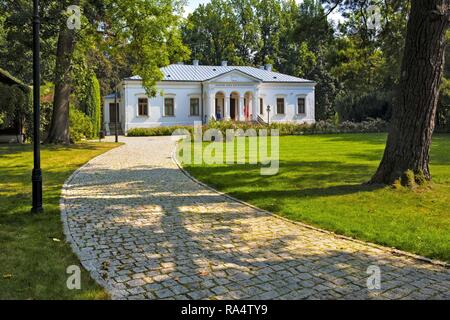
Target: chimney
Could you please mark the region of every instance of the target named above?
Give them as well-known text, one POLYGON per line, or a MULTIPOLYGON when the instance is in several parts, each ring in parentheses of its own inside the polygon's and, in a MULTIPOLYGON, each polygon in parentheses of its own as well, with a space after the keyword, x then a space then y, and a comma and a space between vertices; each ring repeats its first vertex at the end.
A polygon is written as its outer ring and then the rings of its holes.
POLYGON ((258 69, 265 70, 265 68, 263 65, 258 67, 260 68, 258 69))
POLYGON ((222 61, 221 64, 221 66, 226 67, 228 63, 227 61, 222 61))
POLYGON ((184 62, 180 61, 176 63, 178 64, 176 65, 184 65, 184 62))
POLYGON ((199 64, 199 60, 193 60, 192 64, 194 65, 192 66, 198 66, 199 64))
POLYGON ((270 71, 272 71, 272 64, 266 64, 265 66, 265 70, 270 71))

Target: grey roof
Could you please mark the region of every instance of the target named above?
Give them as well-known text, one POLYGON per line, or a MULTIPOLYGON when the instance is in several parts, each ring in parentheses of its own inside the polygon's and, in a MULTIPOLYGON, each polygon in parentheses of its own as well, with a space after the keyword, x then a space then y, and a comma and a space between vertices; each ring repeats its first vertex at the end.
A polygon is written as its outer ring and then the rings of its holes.
MULTIPOLYGON (((104 99, 113 99, 117 96, 116 95, 115 93, 111 93, 104 97, 104 99)), ((117 97, 120 98, 120 96, 118 93, 117 97)))
MULTIPOLYGON (((174 64, 161 68, 163 75, 163 81, 191 81, 200 82, 209 80, 232 71, 236 70, 255 78, 263 82, 279 82, 284 83, 288 82, 297 83, 301 82, 306 83, 313 83, 313 81, 275 72, 248 66, 217 66, 195 65, 189 65, 174 64)), ((140 80, 140 76, 132 76, 134 77, 127 78, 124 80, 140 80)))

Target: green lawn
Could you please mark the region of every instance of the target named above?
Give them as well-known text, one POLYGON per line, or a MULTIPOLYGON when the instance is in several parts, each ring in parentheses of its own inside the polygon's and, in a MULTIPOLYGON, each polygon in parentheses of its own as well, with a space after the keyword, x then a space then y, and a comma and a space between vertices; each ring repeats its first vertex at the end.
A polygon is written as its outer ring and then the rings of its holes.
POLYGON ((67 290, 66 285, 67 276, 66 268, 71 265, 79 265, 79 262, 64 239, 59 207, 60 192, 63 182, 69 177, 72 172, 92 158, 116 146, 111 143, 83 143, 72 146, 45 146, 42 151, 42 159, 44 194, 44 213, 37 215, 30 215, 31 189, 32 151, 31 145, 0 145, 0 299, 103 299, 108 297, 104 290, 97 286, 86 271, 82 270, 81 290, 67 290))
POLYGON ((431 169, 434 180, 431 188, 414 190, 363 185, 375 171, 384 150, 385 134, 341 134, 337 135, 294 136, 280 137, 280 172, 274 176, 261 176, 258 165, 185 165, 186 169, 195 177, 218 189, 257 206, 291 219, 300 221, 345 235, 401 249, 434 258, 450 261, 450 135, 435 135, 431 155, 431 169))

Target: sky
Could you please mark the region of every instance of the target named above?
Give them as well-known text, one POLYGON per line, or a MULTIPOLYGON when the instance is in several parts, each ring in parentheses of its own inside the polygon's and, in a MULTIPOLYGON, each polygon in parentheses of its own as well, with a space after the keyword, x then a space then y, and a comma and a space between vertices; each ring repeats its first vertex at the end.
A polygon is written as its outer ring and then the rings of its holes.
MULTIPOLYGON (((210 2, 210 0, 187 0, 187 4, 185 7, 184 17, 185 16, 194 11, 200 4, 204 4, 210 2)), ((330 16, 330 20, 331 19, 335 21, 338 21, 342 19, 342 16, 338 13, 333 12, 330 16)), ((303 2, 303 0, 295 0, 299 3, 303 2)))

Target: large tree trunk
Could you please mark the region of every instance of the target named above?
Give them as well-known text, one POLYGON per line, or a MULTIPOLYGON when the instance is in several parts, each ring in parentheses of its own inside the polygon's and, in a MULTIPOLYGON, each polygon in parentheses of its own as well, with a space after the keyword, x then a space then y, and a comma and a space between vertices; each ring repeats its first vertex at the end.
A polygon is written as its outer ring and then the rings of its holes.
POLYGON ((70 81, 70 74, 71 61, 75 43, 75 35, 74 31, 69 29, 64 25, 59 32, 56 57, 55 80, 55 91, 54 96, 52 118, 48 136, 45 142, 48 143, 61 143, 66 144, 70 143, 69 130, 69 104, 71 88, 70 81))
POLYGON ((431 180, 431 176, 429 168, 429 153, 435 122, 435 118, 444 63, 445 35, 448 26, 449 0, 412 0, 403 59, 398 100, 394 108, 390 129, 383 158, 377 171, 370 182, 375 183, 390 184, 405 176, 407 171, 413 172, 417 182, 424 179, 431 180))

